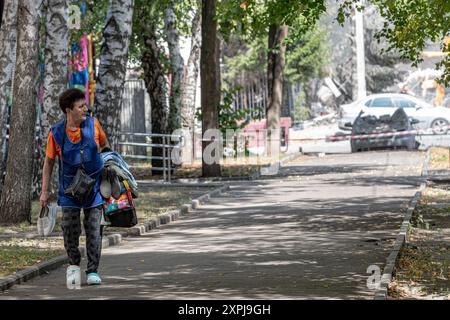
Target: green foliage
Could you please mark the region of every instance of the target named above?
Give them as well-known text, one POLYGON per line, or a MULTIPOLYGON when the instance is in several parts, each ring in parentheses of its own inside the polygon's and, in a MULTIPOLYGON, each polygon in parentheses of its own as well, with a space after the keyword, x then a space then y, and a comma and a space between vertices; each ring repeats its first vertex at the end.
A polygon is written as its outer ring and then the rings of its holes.
MULTIPOLYGON (((264 74, 268 71, 266 70, 267 60, 267 41, 266 37, 261 36, 257 37, 247 45, 243 45, 243 50, 241 50, 235 55, 231 57, 225 56, 224 60, 226 67, 225 78, 232 79, 238 76, 244 72, 248 75, 252 76, 264 74)), ((233 40, 237 41, 241 42, 241 40, 233 40)))
MULTIPOLYGON (((381 14, 386 20, 382 30, 375 36, 379 39, 383 37, 387 39, 390 45, 388 50, 395 49, 399 51, 402 57, 413 61, 413 65, 416 66, 423 61, 421 53, 431 41, 433 43, 441 43, 441 48, 443 52, 448 52, 450 48, 445 48, 443 41, 445 37, 450 35, 450 1, 446 0, 371 0, 378 8, 381 14)), ((446 85, 450 85, 450 57, 448 54, 437 64, 437 68, 441 68, 444 72, 441 78, 441 82, 446 85)), ((350 10, 352 6, 358 0, 344 0, 339 11, 338 20, 342 23, 350 14, 350 10)))
POLYGON ((311 109, 306 107, 304 104, 305 98, 305 94, 304 90, 301 90, 298 95, 294 95, 294 111, 293 116, 296 121, 298 120, 302 120, 302 121, 311 119, 312 117, 311 113, 311 109))
MULTIPOLYGON (((238 86, 235 87, 222 88, 222 99, 219 108, 219 128, 224 135, 227 130, 234 130, 236 131, 244 128, 252 120, 261 120, 262 110, 256 109, 243 108, 238 110, 235 110, 233 105, 234 97, 242 88, 238 86), (256 113, 259 115, 252 117, 248 116, 252 113, 256 113)), ((198 108, 196 112, 195 116, 200 122, 202 119, 202 115, 201 108, 198 108)))
MULTIPOLYGON (((105 24, 106 18, 109 2, 108 0, 86 0, 86 11, 80 22, 80 29, 70 29, 70 43, 78 42, 83 35, 84 34, 94 34, 94 36, 97 41, 101 41, 102 37, 102 32, 105 24)), ((70 4, 80 6, 84 1, 79 0, 78 1, 74 1, 70 4)), ((100 50, 97 50, 96 52, 97 58, 100 53, 100 50)))
MULTIPOLYGON (((327 39, 327 34, 326 30, 316 28, 308 30, 297 36, 288 38, 286 52, 286 57, 285 78, 288 82, 293 83, 299 82, 303 84, 318 76, 322 76, 322 70, 328 61, 329 50, 326 45, 327 39)), ((263 35, 255 38, 243 50, 233 57, 229 57, 225 56, 226 71, 225 78, 230 79, 238 76, 244 72, 250 76, 258 74, 265 74, 266 70, 268 49, 267 39, 263 35)))
POLYGON ((218 20, 221 32, 226 39, 232 34, 238 33, 246 37, 251 38, 256 36, 267 35, 269 26, 275 24, 285 24, 289 26, 299 25, 299 21, 307 28, 314 26, 317 20, 326 9, 324 0, 229 0, 227 1, 220 1, 218 5, 218 20))
POLYGON ((304 85, 312 79, 316 77, 322 76, 323 68, 327 63, 329 54, 326 44, 327 40, 327 34, 325 30, 317 28, 307 31, 295 38, 288 45, 286 51, 286 58, 285 77, 288 82, 293 83, 300 83, 304 85))
MULTIPOLYGON (((242 129, 247 125, 248 125, 251 119, 248 115, 255 111, 250 109, 246 108, 235 110, 233 104, 234 98, 236 94, 241 88, 239 87, 235 87, 230 89, 222 89, 223 94, 223 98, 219 108, 219 128, 224 134, 227 129, 236 131, 242 129)), ((255 118, 260 120, 260 117, 255 118)), ((257 113, 260 114, 260 112, 257 113)))
MULTIPOLYGON (((130 60, 134 63, 139 64, 142 55, 145 50, 146 46, 144 42, 144 35, 148 33, 150 29, 156 33, 161 48, 163 48, 166 37, 164 29, 164 17, 166 8, 171 6, 176 16, 177 28, 181 36, 191 36, 192 20, 196 11, 200 9, 200 4, 199 0, 185 0, 181 1, 169 0, 158 0, 149 2, 148 0, 135 0, 135 5, 133 19, 133 32, 130 44, 130 60)), ((167 70, 170 64, 167 55, 163 55, 159 58, 167 70)))

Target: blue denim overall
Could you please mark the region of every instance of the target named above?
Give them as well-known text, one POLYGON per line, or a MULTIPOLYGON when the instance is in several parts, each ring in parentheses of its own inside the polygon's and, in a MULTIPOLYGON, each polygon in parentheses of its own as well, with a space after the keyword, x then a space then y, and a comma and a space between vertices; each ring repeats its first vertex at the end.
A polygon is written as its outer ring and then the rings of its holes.
MULTIPOLYGON (((96 180, 91 196, 83 203, 80 203, 75 199, 69 195, 64 194, 63 189, 63 177, 61 177, 61 170, 59 170, 59 182, 58 205, 64 208, 92 208, 103 204, 103 200, 100 191, 100 178, 104 163, 102 158, 98 151, 97 145, 95 141, 95 133, 94 118, 88 115, 85 121, 81 125, 83 135, 81 139, 78 143, 72 143, 66 133, 64 119, 53 126, 51 129, 53 136, 60 150, 62 150, 63 134, 66 134, 64 145, 64 153, 62 156, 64 163, 63 169, 64 183, 64 187, 67 189, 72 181, 78 169, 81 165, 81 158, 80 156, 81 142, 84 146, 84 155, 83 160, 86 173, 96 180)), ((61 167, 61 158, 59 164, 61 167)))

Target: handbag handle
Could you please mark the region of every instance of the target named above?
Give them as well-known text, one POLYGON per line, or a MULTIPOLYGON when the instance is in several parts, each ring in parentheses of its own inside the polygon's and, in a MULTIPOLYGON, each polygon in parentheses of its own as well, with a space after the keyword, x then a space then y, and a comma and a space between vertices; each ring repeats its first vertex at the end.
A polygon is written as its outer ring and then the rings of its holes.
MULTIPOLYGON (((64 124, 64 129, 62 141, 61 152, 61 160, 60 173, 62 181, 62 186, 64 192, 65 190, 64 183, 64 179, 63 172, 64 174, 63 167, 63 157, 64 147, 66 134, 66 128, 67 120, 65 117, 64 124)), ((81 137, 80 141, 81 145, 80 149, 81 167, 84 171, 85 170, 84 165, 84 155, 83 136, 83 131, 80 124, 80 133, 81 137)))

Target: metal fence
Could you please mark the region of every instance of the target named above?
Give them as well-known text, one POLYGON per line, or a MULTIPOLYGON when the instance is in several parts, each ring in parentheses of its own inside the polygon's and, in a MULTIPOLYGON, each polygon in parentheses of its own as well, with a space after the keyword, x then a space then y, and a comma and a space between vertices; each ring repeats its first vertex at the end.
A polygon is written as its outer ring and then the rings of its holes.
POLYGON ((173 135, 159 134, 145 133, 125 132, 121 132, 118 144, 122 147, 141 148, 145 148, 145 154, 133 154, 122 152, 122 156, 125 158, 136 159, 151 160, 153 159, 162 160, 163 166, 161 167, 151 167, 151 170, 163 171, 163 177, 164 181, 171 181, 172 170, 176 170, 173 164, 172 150, 182 148, 185 142, 182 135, 173 135), (162 148, 162 156, 148 155, 148 151, 147 148, 162 148), (155 137, 162 138, 162 143, 152 143, 147 141, 155 137), (130 137, 132 141, 136 138, 144 138, 147 142, 139 142, 129 141, 130 137), (170 144, 174 139, 177 143, 175 144, 170 144))

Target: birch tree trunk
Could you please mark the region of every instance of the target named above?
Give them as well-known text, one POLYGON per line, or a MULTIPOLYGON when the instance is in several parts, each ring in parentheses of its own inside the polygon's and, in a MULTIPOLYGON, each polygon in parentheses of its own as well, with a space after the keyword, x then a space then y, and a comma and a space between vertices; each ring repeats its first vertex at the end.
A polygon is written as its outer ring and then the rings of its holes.
POLYGON ((181 87, 184 62, 180 52, 179 41, 179 33, 177 29, 175 13, 173 9, 174 5, 174 1, 170 1, 165 11, 165 15, 164 20, 168 46, 171 70, 170 69, 171 77, 171 82, 169 100, 168 132, 171 133, 176 129, 180 128, 181 123, 180 119, 181 101, 181 87))
MULTIPOLYGON (((216 0, 202 0, 202 34, 201 57, 200 63, 201 69, 201 91, 202 125, 202 135, 205 136, 205 132, 210 129, 218 129, 218 125, 220 97, 220 77, 219 54, 220 47, 218 42, 217 33, 216 10, 216 0)), ((202 141, 202 173, 204 177, 215 177, 221 175, 220 163, 216 161, 208 164, 205 160, 205 150, 213 141, 202 141)))
POLYGON ((15 64, 17 35, 17 20, 18 0, 7 0, 4 4, 2 23, 0 29, 0 111, 0 194, 2 189, 4 180, 3 174, 6 166, 5 157, 5 151, 6 123, 8 111, 7 108, 12 89, 15 64))
POLYGON ((0 0, 0 29, 1 27, 3 15, 4 5, 4 0, 0 0))
MULTIPOLYGON (((48 0, 48 4, 46 16, 45 55, 45 63, 44 92, 42 109, 40 131, 40 139, 45 147, 49 131, 50 127, 54 124, 64 115, 59 107, 59 97, 67 86, 67 68, 69 51, 68 46, 69 39, 68 20, 68 0, 48 0)), ((45 157, 45 148, 38 148, 39 152, 39 158, 37 162, 37 167, 35 181, 35 189, 40 193, 41 185, 42 170, 45 157)), ((51 189, 51 193, 57 192, 57 179, 52 179, 51 189)), ((56 162, 53 177, 57 177, 57 164, 56 162)))
MULTIPOLYGON (((144 39, 146 47, 142 56, 141 60, 144 71, 144 79, 147 91, 150 97, 151 105, 151 132, 157 134, 167 134, 168 107, 166 101, 166 80, 163 67, 160 62, 161 51, 160 50, 157 43, 156 26, 154 26, 152 22, 148 22, 145 28, 145 32, 144 39)), ((162 157, 162 149, 158 147, 152 147, 152 156, 162 157)), ((163 167, 163 161, 160 159, 152 159, 152 167, 163 167)), ((164 141, 159 137, 152 137, 152 143, 160 144, 164 141)), ((152 175, 161 175, 163 171, 152 170, 152 175)))
POLYGON ((109 140, 113 149, 117 149, 118 135, 120 128, 120 115, 122 103, 123 91, 127 67, 129 44, 132 31, 132 20, 134 5, 134 0, 110 0, 106 23, 103 33, 104 41, 101 48, 99 69, 95 95, 95 110, 101 124, 105 131, 109 136, 109 140))
POLYGON ((188 128, 193 134, 194 128, 195 102, 196 96, 197 82, 199 69, 201 42, 201 10, 198 8, 194 17, 192 24, 191 46, 190 53, 187 63, 186 70, 186 75, 182 85, 182 90, 181 124, 183 128, 188 128))
POLYGON ((283 42, 287 35, 288 31, 288 27, 285 25, 271 25, 269 29, 268 48, 269 48, 268 61, 268 107, 266 112, 267 118, 268 140, 268 147, 269 155, 271 155, 273 150, 279 151, 280 147, 280 136, 279 132, 280 128, 280 118, 283 93, 283 74, 285 63, 285 54, 286 48, 283 42), (270 50, 277 50, 274 52, 270 50))
POLYGON ((36 1, 31 0, 20 0, 18 8, 18 18, 17 55, 16 68, 14 76, 16 80, 13 91, 14 100, 12 109, 6 178, 0 202, 0 223, 5 224, 19 223, 29 218, 31 210, 31 188, 34 150, 36 114, 37 112, 35 102, 38 64, 38 45, 39 41, 38 26, 38 13, 36 1))

